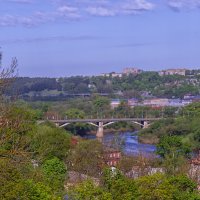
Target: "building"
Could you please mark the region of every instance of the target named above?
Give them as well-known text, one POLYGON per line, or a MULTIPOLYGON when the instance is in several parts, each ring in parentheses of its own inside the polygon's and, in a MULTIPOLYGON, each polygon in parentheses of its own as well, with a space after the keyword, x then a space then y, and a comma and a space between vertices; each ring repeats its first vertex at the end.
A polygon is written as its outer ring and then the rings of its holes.
POLYGON ((128 75, 130 74, 137 75, 143 72, 141 71, 143 70, 136 68, 126 68, 123 70, 123 74, 128 75))
POLYGON ((120 105, 121 101, 118 99, 114 99, 110 101, 112 102, 110 104, 112 109, 116 108, 120 105))
POLYGON ((180 107, 184 106, 184 105, 181 99, 169 99, 169 103, 168 106, 173 107, 180 107))
POLYGON ((185 94, 183 98, 185 100, 190 100, 194 99, 195 96, 191 94, 185 94))
POLYGON ((138 99, 134 98, 130 99, 128 99, 128 104, 131 108, 132 107, 138 106, 138 102, 139 103, 138 99))
POLYGON ((198 95, 196 96, 192 99, 192 102, 200 102, 200 95, 198 95))
POLYGON ((169 106, 169 99, 163 98, 154 98, 152 99, 144 100, 143 105, 144 103, 144 106, 158 107, 162 107, 169 106))
POLYGON ((105 73, 101 74, 101 76, 108 77, 113 77, 111 78, 119 77, 120 78, 124 75, 121 73, 112 72, 110 73, 105 73))
POLYGON ((118 150, 110 148, 106 148, 105 152, 104 153, 104 159, 106 164, 110 167, 116 167, 119 162, 121 158, 121 152, 118 150))
POLYGON ((168 75, 177 75, 186 76, 186 73, 187 69, 166 69, 168 70, 163 70, 159 72, 160 77, 161 76, 168 75))

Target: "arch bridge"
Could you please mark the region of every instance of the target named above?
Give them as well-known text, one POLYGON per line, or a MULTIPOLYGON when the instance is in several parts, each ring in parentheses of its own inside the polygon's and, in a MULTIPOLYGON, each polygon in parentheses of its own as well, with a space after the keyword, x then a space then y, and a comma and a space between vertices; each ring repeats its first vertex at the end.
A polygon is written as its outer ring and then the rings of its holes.
MULTIPOLYGON (((111 125, 117 122, 128 122, 136 124, 142 127, 143 128, 148 128, 151 123, 159 120, 163 118, 106 118, 104 119, 75 119, 57 120, 48 120, 51 122, 55 123, 57 127, 63 128, 73 123, 86 123, 91 125, 97 127, 97 132, 96 137, 101 138, 104 136, 104 127, 111 125)), ((40 120, 42 121, 38 121, 39 124, 45 122, 45 120, 40 120)))

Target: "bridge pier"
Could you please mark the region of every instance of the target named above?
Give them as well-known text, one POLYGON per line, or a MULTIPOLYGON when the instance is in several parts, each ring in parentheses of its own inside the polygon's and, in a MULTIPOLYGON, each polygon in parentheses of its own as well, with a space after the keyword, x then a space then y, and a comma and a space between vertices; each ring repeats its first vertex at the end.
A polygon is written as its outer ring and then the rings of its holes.
POLYGON ((104 123, 103 122, 99 122, 99 123, 96 136, 98 138, 103 138, 104 134, 104 123))
POLYGON ((148 128, 150 124, 149 123, 148 121, 143 121, 143 129, 144 129, 148 128))

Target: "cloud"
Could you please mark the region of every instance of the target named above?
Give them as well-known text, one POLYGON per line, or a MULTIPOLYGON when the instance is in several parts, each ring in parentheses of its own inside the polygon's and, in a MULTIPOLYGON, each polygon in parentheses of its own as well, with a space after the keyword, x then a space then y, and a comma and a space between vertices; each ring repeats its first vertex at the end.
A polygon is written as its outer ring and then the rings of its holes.
POLYGON ((38 25, 50 22, 79 20, 83 18, 88 18, 94 16, 107 17, 111 17, 123 15, 128 15, 137 14, 146 11, 150 11, 154 9, 155 5, 148 0, 67 0, 69 1, 63 0, 51 0, 47 1, 33 0, 8 0, 4 1, 0 0, 0 6, 6 2, 13 2, 22 4, 23 3, 29 4, 28 9, 22 12, 17 8, 14 15, 13 12, 1 14, 0 17, 0 26, 24 26, 29 27, 38 25), (41 6, 43 8, 42 13, 40 10, 41 6), (29 13, 28 10, 31 10, 32 13, 29 13))
POLYGON ((68 21, 72 20, 76 20, 81 18, 81 16, 78 12, 78 9, 72 7, 68 7, 64 6, 66 7, 61 7, 54 11, 50 12, 45 12, 37 11, 30 15, 24 16, 19 15, 7 14, 0 16, 0 26, 19 26, 19 25, 28 27, 37 26, 37 25, 46 23, 51 22, 56 22, 56 21, 61 19, 62 20, 68 21))
POLYGON ((130 0, 118 1, 116 0, 115 3, 111 2, 110 3, 107 1, 103 3, 106 5, 102 6, 97 6, 89 7, 85 10, 91 15, 102 16, 111 16, 122 15, 126 15, 137 14, 144 11, 150 11, 154 9, 155 5, 145 0, 130 0))
POLYGON ((9 44, 15 44, 32 43, 39 42, 54 41, 82 41, 93 40, 97 40, 102 39, 102 37, 87 35, 82 35, 78 36, 54 36, 44 37, 28 38, 9 39, 7 40, 0 40, 0 44, 2 45, 9 44))
POLYGON ((103 7, 89 7, 85 10, 91 15, 100 16, 106 17, 107 16, 114 16, 116 15, 116 11, 113 9, 111 9, 103 7))
POLYGON ((187 9, 189 10, 193 9, 200 8, 200 0, 168 0, 168 6, 172 9, 176 11, 179 11, 183 9, 187 9))

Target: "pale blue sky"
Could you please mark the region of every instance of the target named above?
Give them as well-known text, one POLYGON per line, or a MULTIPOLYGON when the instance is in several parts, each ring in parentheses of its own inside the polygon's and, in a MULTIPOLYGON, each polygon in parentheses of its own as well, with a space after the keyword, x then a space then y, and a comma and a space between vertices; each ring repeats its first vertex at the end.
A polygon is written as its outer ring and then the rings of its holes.
POLYGON ((19 76, 51 76, 90 75, 113 71, 120 72, 124 67, 133 66, 146 70, 155 70, 178 67, 195 68, 200 68, 200 0, 0 0, 0 43, 3 53, 3 64, 8 66, 10 61, 13 56, 17 57, 19 64, 19 76))

